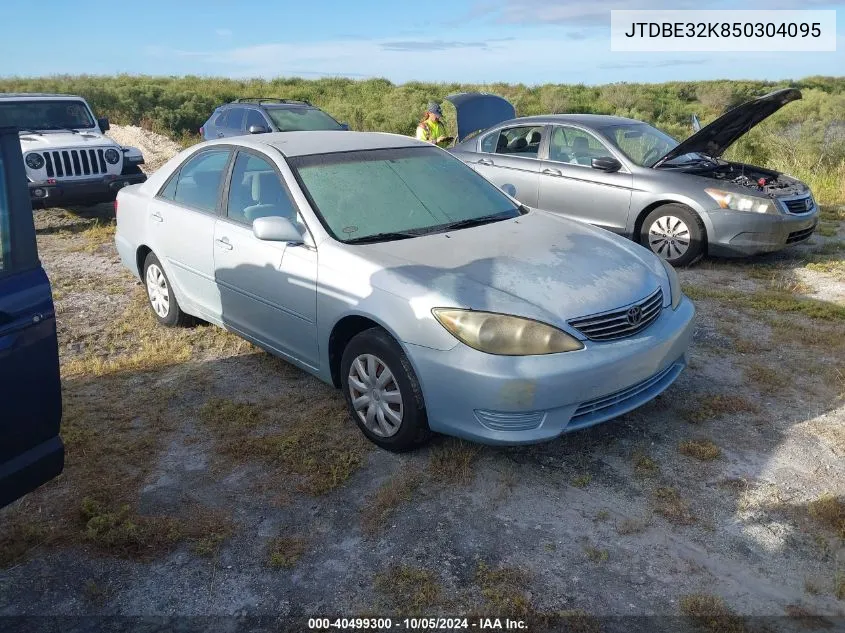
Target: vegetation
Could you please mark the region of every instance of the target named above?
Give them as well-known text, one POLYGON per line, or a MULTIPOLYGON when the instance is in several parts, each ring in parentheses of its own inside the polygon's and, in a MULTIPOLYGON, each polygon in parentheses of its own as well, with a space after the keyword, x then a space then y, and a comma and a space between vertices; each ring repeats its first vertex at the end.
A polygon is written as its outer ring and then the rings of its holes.
POLYGON ((0 80, 0 91, 22 91, 72 93, 84 96, 100 116, 107 116, 115 123, 141 125, 184 141, 193 138, 216 106, 239 97, 262 96, 309 100, 356 130, 412 134, 426 102, 455 92, 481 90, 502 95, 515 105, 518 115, 569 112, 616 114, 647 121, 682 139, 691 132, 691 114, 697 114, 705 125, 728 108, 775 89, 792 86, 803 90, 803 100, 788 105, 739 141, 729 152, 729 157, 782 170, 809 183, 822 203, 845 202, 845 78, 815 77, 782 82, 749 81, 672 82, 660 84, 636 84, 620 83, 598 86, 548 84, 540 86, 497 84, 442 84, 413 82, 397 85, 384 79, 356 80, 332 77, 316 80, 289 78, 239 80, 219 78, 129 76, 58 76, 42 78, 13 78, 0 80))

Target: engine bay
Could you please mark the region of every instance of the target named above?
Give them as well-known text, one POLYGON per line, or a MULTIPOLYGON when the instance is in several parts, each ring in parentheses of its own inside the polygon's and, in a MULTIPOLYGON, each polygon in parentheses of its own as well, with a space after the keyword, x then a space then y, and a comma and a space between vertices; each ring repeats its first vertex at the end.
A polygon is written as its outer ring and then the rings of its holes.
POLYGON ((797 180, 778 172, 740 163, 723 162, 712 169, 702 172, 698 172, 699 175, 729 182, 736 185, 754 190, 758 195, 762 194, 773 197, 793 195, 802 193, 806 191, 806 185, 797 180))

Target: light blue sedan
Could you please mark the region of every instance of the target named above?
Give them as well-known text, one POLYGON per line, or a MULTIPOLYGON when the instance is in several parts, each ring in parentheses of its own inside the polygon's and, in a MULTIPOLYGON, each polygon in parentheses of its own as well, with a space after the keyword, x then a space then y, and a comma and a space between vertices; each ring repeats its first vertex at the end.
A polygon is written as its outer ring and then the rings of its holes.
POLYGON ((671 385, 685 367, 695 311, 671 266, 644 248, 611 233, 521 205, 443 149, 398 135, 350 132, 297 132, 233 138, 202 143, 180 153, 142 184, 126 187, 118 195, 116 245, 125 266, 145 283, 153 315, 164 325, 186 325, 195 317, 220 325, 343 390, 352 417, 369 440, 390 451, 408 450, 436 431, 494 445, 539 442, 616 417, 649 401, 671 385))

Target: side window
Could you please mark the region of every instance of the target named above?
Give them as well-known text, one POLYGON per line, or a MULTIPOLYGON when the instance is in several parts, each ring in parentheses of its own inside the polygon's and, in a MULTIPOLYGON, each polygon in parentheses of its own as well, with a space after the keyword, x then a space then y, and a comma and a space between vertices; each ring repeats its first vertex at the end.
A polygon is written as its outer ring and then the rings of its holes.
POLYGON ((229 110, 225 127, 231 130, 244 130, 243 125, 245 113, 245 108, 233 108, 229 110))
POLYGON ((245 125, 245 129, 248 130, 252 125, 259 126, 268 127, 267 123, 265 119, 261 113, 257 110, 253 109, 248 109, 247 113, 245 125))
POLYGON ((210 213, 214 213, 217 208, 221 185, 231 153, 229 149, 220 149, 201 152, 188 160, 161 193, 162 197, 170 199, 177 203, 210 213), (172 183, 174 187, 171 198, 168 194, 172 183))
POLYGON ((549 148, 549 160, 566 163, 590 166, 592 158, 608 156, 613 154, 595 136, 581 129, 565 126, 556 126, 552 135, 549 148))
POLYGON ((228 114, 228 110, 224 110, 214 118, 213 125, 216 127, 226 127, 226 121, 228 114))
POLYGON ((285 217, 295 224, 297 220, 296 209, 273 165, 266 159, 251 153, 240 152, 235 161, 229 192, 227 211, 228 218, 234 221, 249 225, 257 218, 272 216, 285 217))
POLYGON ((482 151, 491 153, 508 154, 532 158, 537 157, 542 137, 543 126, 519 126, 500 130, 498 134, 494 133, 489 135, 482 140, 482 151))
POLYGON ((177 170, 171 177, 164 188, 159 192, 158 196, 166 199, 171 201, 175 201, 175 197, 176 187, 178 181, 180 170, 177 170))

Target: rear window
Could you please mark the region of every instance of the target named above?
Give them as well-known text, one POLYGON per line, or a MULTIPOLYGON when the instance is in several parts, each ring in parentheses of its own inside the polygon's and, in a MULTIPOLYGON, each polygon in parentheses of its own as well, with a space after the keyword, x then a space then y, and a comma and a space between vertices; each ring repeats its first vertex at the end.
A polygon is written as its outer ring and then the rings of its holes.
POLYGON ((337 130, 343 130, 342 126, 334 119, 324 112, 316 108, 300 107, 292 108, 265 108, 268 114, 279 131, 337 130))

